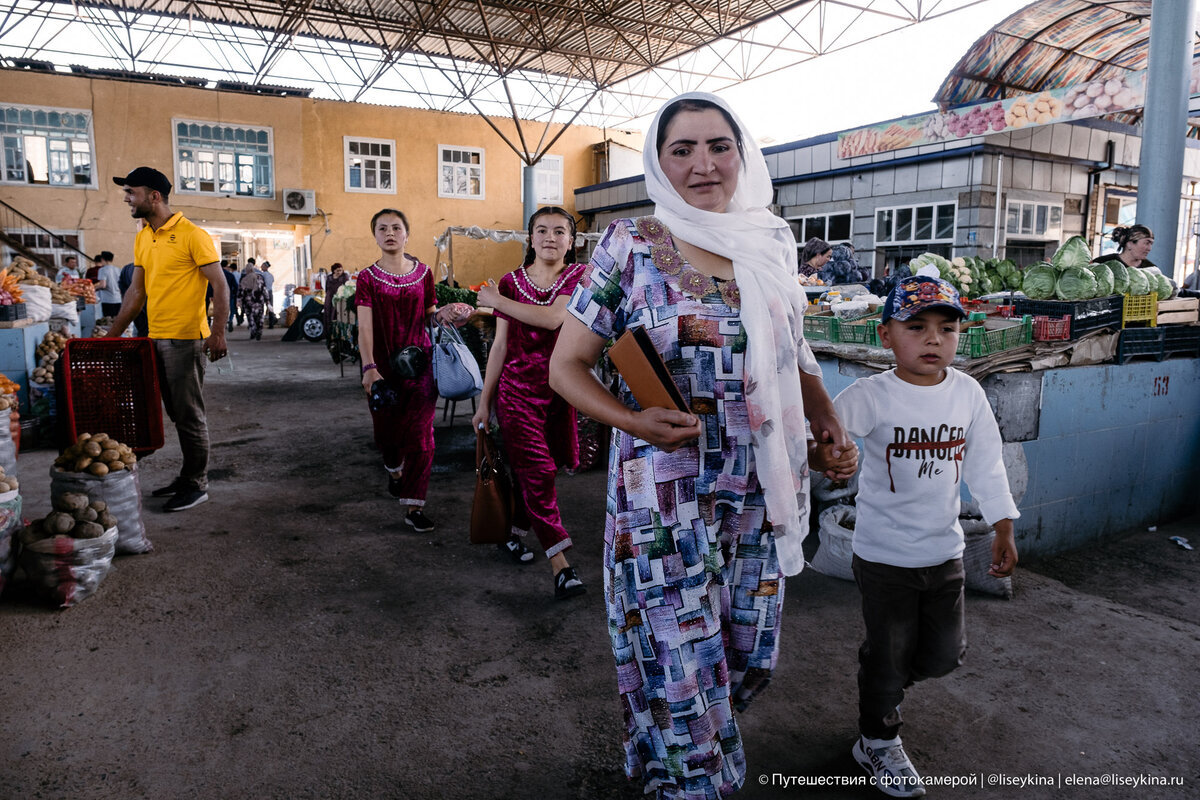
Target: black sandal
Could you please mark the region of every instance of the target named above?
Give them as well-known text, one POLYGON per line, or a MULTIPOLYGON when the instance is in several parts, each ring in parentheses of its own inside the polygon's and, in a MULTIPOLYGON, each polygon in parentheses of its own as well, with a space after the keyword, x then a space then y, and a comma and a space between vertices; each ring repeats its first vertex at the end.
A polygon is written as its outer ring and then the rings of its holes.
POLYGON ((508 553, 514 562, 520 564, 530 564, 534 559, 534 552, 523 544, 519 536, 513 534, 506 542, 500 543, 496 546, 502 551, 508 553))

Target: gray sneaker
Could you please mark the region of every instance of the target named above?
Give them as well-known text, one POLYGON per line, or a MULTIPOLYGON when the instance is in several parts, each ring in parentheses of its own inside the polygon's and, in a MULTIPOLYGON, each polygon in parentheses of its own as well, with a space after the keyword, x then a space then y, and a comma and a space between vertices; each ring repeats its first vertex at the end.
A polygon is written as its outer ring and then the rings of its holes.
POLYGON ((852 748, 853 758, 872 776, 874 786, 889 796, 904 798, 925 796, 926 792, 923 782, 904 750, 900 737, 887 740, 871 739, 861 736, 852 748))
POLYGON ((169 499, 163 506, 163 510, 169 512, 183 511, 194 507, 204 502, 208 501, 209 497, 207 493, 203 491, 193 489, 181 491, 169 499))

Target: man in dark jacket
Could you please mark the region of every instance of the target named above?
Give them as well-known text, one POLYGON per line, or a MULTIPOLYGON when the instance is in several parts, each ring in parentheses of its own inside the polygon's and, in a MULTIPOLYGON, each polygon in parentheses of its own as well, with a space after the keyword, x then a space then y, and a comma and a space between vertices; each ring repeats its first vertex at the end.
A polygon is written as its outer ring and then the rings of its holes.
POLYGON ((239 280, 232 261, 224 261, 222 264, 225 278, 229 288, 230 296, 230 312, 227 327, 227 331, 232 331, 234 326, 234 321, 238 306, 238 296, 239 280))

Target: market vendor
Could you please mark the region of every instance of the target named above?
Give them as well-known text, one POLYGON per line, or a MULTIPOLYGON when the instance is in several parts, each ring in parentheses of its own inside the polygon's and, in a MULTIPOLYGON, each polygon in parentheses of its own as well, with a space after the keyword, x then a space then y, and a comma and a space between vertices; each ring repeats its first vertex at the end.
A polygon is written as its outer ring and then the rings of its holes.
POLYGON ((1116 253, 1106 254, 1094 259, 1093 263, 1100 262, 1108 262, 1115 259, 1119 260, 1127 267, 1134 267, 1145 268, 1156 266, 1147 258, 1154 244, 1154 235, 1146 225, 1135 224, 1127 227, 1117 227, 1113 229, 1109 236, 1118 246, 1120 250, 1116 253))
POLYGON ((800 260, 799 274, 807 277, 816 275, 830 260, 832 253, 832 248, 830 244, 822 239, 813 236, 805 243, 800 260))

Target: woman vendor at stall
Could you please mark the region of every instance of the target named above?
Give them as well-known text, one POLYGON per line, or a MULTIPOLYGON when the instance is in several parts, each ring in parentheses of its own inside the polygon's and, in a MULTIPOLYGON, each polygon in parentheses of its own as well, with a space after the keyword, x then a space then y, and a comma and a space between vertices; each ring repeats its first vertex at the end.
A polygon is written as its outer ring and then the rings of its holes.
POLYGON ((1135 224, 1127 227, 1117 227, 1112 230, 1110 237, 1120 248, 1117 253, 1106 254, 1094 259, 1094 262, 1109 262, 1113 260, 1119 260, 1127 267, 1134 267, 1145 268, 1156 266, 1147 258, 1154 244, 1154 235, 1146 225, 1135 224))

